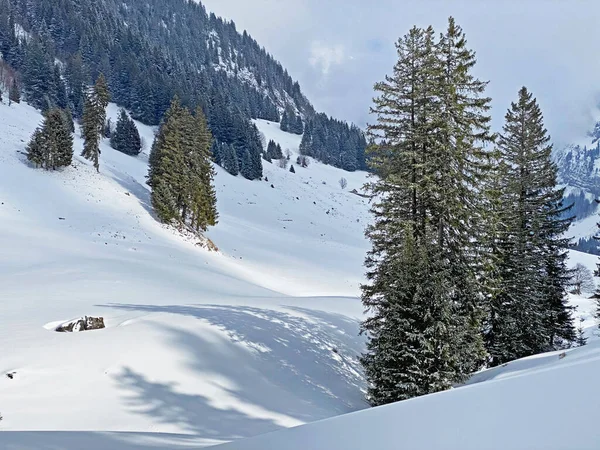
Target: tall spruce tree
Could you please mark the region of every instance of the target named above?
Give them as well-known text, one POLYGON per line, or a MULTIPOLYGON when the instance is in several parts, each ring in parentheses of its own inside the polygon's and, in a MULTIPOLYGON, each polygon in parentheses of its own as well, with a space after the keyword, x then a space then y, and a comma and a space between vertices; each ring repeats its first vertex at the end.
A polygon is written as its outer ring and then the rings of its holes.
POLYGON ((84 147, 81 155, 94 163, 94 167, 99 171, 99 158, 100 150, 99 145, 102 136, 106 118, 106 108, 110 99, 106 80, 103 74, 100 74, 94 86, 88 90, 85 100, 82 125, 84 141, 84 147))
POLYGON ((397 43, 398 61, 391 76, 374 86, 377 93, 372 110, 378 121, 369 127, 369 133, 374 142, 368 149, 370 166, 378 178, 369 185, 377 200, 372 209, 376 221, 366 230, 373 247, 366 259, 368 284, 363 286, 363 303, 370 315, 361 327, 368 337, 367 352, 361 357, 369 383, 368 398, 374 406, 446 389, 463 380, 468 373, 483 364, 484 352, 481 334, 482 288, 478 283, 481 268, 476 257, 479 240, 475 221, 484 211, 477 188, 484 176, 486 155, 481 146, 492 139, 489 133, 489 99, 482 95, 486 84, 470 75, 476 59, 467 46, 461 29, 450 19, 447 33, 435 42, 433 29, 414 28, 397 43))
POLYGON ((208 126, 206 118, 202 109, 198 107, 190 123, 192 127, 192 140, 193 146, 190 150, 188 166, 190 173, 188 182, 190 201, 190 224, 194 230, 206 231, 207 227, 216 225, 218 217, 216 205, 217 200, 213 182, 215 173, 212 163, 211 147, 213 138, 208 126))
POLYGON ((72 162, 73 148, 73 137, 64 119, 64 115, 62 111, 58 109, 52 109, 46 113, 42 126, 35 131, 27 148, 27 157, 29 161, 46 170, 55 170, 61 167, 69 166, 72 162))
POLYGON ((437 60, 442 73, 437 94, 438 105, 434 106, 432 122, 435 126, 433 151, 430 156, 435 172, 433 179, 436 190, 430 194, 433 200, 431 207, 433 222, 437 229, 437 243, 449 274, 448 283, 453 303, 459 307, 467 319, 468 329, 464 330, 464 345, 461 350, 461 372, 466 375, 481 366, 485 355, 481 331, 482 322, 484 318, 484 304, 485 286, 481 285, 481 243, 486 232, 487 204, 480 192, 481 186, 486 185, 493 153, 487 146, 495 140, 490 131, 490 98, 485 96, 485 90, 488 83, 475 78, 472 71, 476 63, 475 52, 469 49, 463 29, 450 16, 447 29, 436 45, 437 60))
POLYGON ((519 92, 518 101, 512 104, 506 115, 506 121, 498 142, 502 210, 500 220, 503 226, 503 232, 498 234, 498 278, 500 288, 490 303, 489 322, 486 328, 486 344, 490 357, 490 365, 497 365, 515 359, 566 346, 575 340, 575 331, 566 295, 570 277, 566 264, 568 241, 564 236, 571 222, 571 218, 564 218, 567 210, 562 204, 563 190, 557 188, 557 169, 551 158, 552 148, 549 137, 543 123, 543 116, 535 98, 523 87, 519 92))

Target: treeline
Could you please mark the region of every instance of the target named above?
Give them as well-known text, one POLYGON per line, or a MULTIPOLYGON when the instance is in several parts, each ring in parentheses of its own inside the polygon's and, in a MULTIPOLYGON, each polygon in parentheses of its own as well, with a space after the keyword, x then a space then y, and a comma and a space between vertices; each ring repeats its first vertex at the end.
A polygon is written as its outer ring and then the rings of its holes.
MULTIPOLYGON (((112 100, 128 109, 134 118, 152 125, 159 123, 173 96, 178 95, 185 106, 192 107, 200 106, 206 111, 212 131, 218 141, 236 146, 240 166, 244 163, 245 151, 255 152, 251 158, 260 159, 258 134, 253 132, 249 118, 262 118, 278 122, 280 118, 278 109, 287 106, 279 103, 279 98, 288 98, 303 114, 312 114, 312 107, 301 92, 299 86, 270 55, 245 33, 239 35, 234 25, 207 13, 202 5, 181 0, 170 2, 133 0, 126 2, 111 0, 100 2, 89 0, 51 0, 33 3, 19 0, 0 0, 0 50, 6 62, 21 75, 19 80, 28 102, 43 111, 58 108, 69 111, 80 120, 83 116, 85 92, 101 72, 105 75, 112 100), (240 149, 239 132, 233 138, 231 131, 244 128, 244 147, 240 149)), ((255 169, 252 176, 257 179, 263 174, 255 169)))
POLYGON ((365 157, 366 139, 362 131, 357 127, 335 119, 327 117, 327 115, 321 113, 315 115, 306 123, 300 149, 301 154, 312 157, 322 162, 348 171, 363 170, 367 168, 365 157))
MULTIPOLYGON (((598 205, 594 199, 593 194, 588 195, 582 189, 577 193, 570 193, 564 197, 565 204, 572 205, 572 209, 565 213, 565 217, 574 217, 578 220, 588 217, 596 212, 598 205), (592 199, 588 198, 592 196, 592 199)), ((593 191, 600 193, 598 189, 593 191)))
MULTIPOLYGON (((561 183, 575 189, 575 192, 569 192, 564 201, 568 203, 574 203, 572 214, 579 220, 588 217, 596 211, 597 205, 594 199, 600 197, 600 174, 596 166, 597 162, 600 157, 600 144, 596 143, 594 147, 582 146, 573 146, 558 155, 559 175, 559 179, 561 183)), ((597 136, 600 132, 600 125, 597 124, 594 131, 591 135, 597 141, 597 136)))
POLYGON ((508 110, 502 132, 496 138, 490 129, 490 99, 485 94, 487 83, 474 78, 475 54, 468 46, 463 31, 451 17, 446 31, 437 39, 433 28, 414 28, 397 42, 398 60, 391 75, 375 86, 376 96, 372 110, 377 121, 368 130, 373 143, 369 148, 369 163, 377 177, 369 184, 374 198, 374 223, 366 232, 373 246, 366 260, 368 282, 362 288, 362 300, 369 313, 361 328, 368 338, 367 351, 361 358, 369 382, 368 399, 374 406, 448 389, 476 370, 542 352, 570 347, 576 339, 571 307, 566 303, 571 274, 566 265, 568 240, 564 236, 571 221, 562 200, 563 190, 557 187, 557 168, 551 159, 552 148, 538 103, 524 87, 508 110))
MULTIPOLYGON (((105 74, 112 100, 130 111, 133 118, 150 125, 159 124, 173 97, 177 95, 183 105, 192 109, 199 106, 205 111, 215 140, 234 147, 240 168, 247 152, 256 151, 259 138, 251 129, 248 119, 257 118, 282 122, 282 128, 298 134, 303 132, 303 122, 314 115, 314 109, 284 68, 246 33, 238 33, 234 22, 226 22, 207 12, 200 3, 182 0, 165 1, 119 0, 47 0, 36 2, 21 0, 0 0, 0 49, 4 60, 20 74, 19 82, 31 104, 45 111, 54 108, 70 111, 76 119, 82 119, 85 91, 101 73, 105 74), (231 130, 246 127, 244 149, 238 148, 239 140, 233 141, 231 130)), ((254 169, 256 179, 263 175, 254 169)))

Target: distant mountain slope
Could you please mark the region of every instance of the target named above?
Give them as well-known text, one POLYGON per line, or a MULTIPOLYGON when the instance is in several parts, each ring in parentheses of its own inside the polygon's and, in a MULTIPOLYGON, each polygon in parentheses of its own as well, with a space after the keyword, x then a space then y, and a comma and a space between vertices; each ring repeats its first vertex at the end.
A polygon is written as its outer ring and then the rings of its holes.
MULTIPOLYGON (((107 77, 113 101, 127 108, 134 118, 151 125, 158 124, 174 95, 178 95, 185 106, 202 106, 207 116, 212 132, 218 141, 235 146, 240 163, 246 152, 253 154, 262 152, 256 131, 247 121, 252 118, 279 121, 282 114, 301 128, 303 122, 310 121, 316 112, 298 85, 270 54, 245 32, 239 34, 234 23, 225 21, 207 12, 199 2, 185 0, 43 0, 32 2, 20 0, 0 0, 0 51, 3 60, 19 72, 19 79, 30 103, 42 109, 52 106, 70 109, 76 117, 81 117, 83 90, 102 72, 107 77)), ((364 168, 364 143, 352 137, 348 140, 351 148, 339 147, 347 152, 353 164, 345 163, 344 167, 364 168)), ((257 179, 263 174, 258 165, 247 177, 257 179)), ((360 135, 360 129, 353 130, 352 134, 360 135)))
POLYGON ((598 205, 595 199, 600 199, 600 143, 591 136, 583 142, 566 147, 554 156, 559 169, 559 182, 565 189, 565 205, 574 205, 567 214, 575 217, 575 222, 570 231, 576 245, 576 249, 585 252, 599 254, 598 243, 592 237, 598 233, 597 223, 598 205))

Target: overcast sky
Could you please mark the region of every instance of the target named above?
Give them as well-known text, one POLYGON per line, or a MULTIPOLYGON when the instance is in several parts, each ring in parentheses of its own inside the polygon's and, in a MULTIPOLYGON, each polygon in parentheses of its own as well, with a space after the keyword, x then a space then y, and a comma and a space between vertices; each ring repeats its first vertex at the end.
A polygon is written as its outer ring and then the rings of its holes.
POLYGON ((245 29, 279 61, 301 85, 304 92, 317 109, 364 126, 369 120, 368 110, 373 96, 372 85, 390 73, 396 58, 394 43, 414 25, 422 26, 433 25, 438 33, 444 30, 448 16, 452 14, 465 31, 470 47, 477 51, 478 63, 475 73, 482 79, 490 81, 488 93, 493 99, 494 128, 501 127, 506 110, 522 85, 527 86, 538 99, 546 118, 546 125, 558 146, 582 138, 599 116, 596 106, 600 103, 600 0, 313 0, 202 0, 208 10, 235 22, 239 31, 245 29))

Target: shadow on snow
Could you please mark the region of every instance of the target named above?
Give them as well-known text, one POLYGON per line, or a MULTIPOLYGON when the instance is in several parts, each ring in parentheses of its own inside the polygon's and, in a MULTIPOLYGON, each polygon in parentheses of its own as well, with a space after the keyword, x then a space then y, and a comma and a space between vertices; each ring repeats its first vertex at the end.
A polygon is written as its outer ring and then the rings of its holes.
POLYGON ((317 420, 366 408, 363 391, 364 381, 358 357, 362 349, 363 341, 357 338, 360 325, 357 321, 341 315, 295 307, 285 308, 290 312, 242 306, 201 305, 171 306, 111 304, 99 306, 124 310, 176 314, 197 318, 223 331, 223 342, 215 342, 214 336, 205 338, 200 335, 165 325, 157 325, 168 335, 171 347, 186 354, 186 364, 205 383, 213 383, 206 395, 177 392, 176 383, 157 383, 127 367, 116 379, 121 385, 127 404, 134 410, 167 424, 174 424, 191 433, 216 440, 229 440, 262 434, 279 428, 317 420), (221 397, 234 401, 221 403, 221 397))

